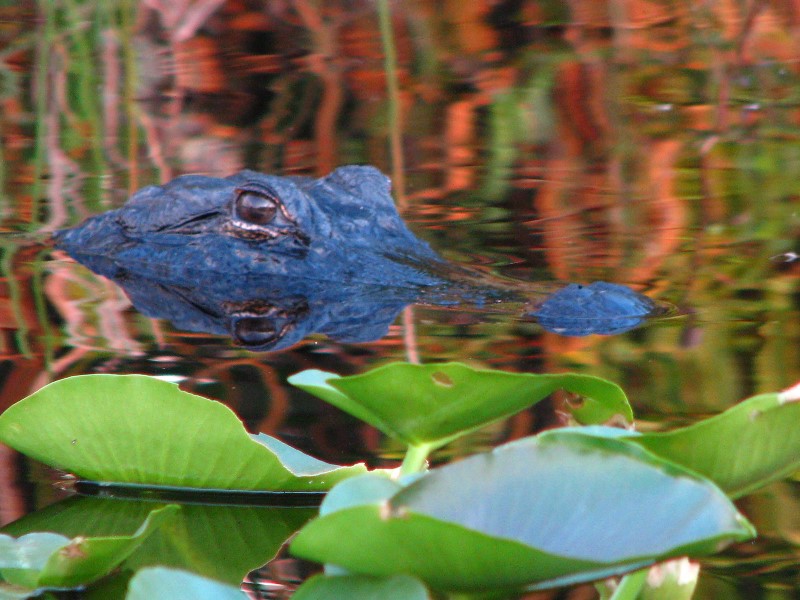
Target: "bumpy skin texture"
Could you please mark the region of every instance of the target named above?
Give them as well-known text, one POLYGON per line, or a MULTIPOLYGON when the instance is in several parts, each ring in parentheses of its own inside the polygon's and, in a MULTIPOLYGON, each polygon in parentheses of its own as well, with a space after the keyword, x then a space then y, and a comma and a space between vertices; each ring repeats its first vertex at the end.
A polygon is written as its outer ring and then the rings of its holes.
POLYGON ((428 246, 413 235, 398 216, 391 197, 389 179, 372 167, 344 167, 321 179, 281 177, 245 171, 224 179, 192 175, 180 177, 163 186, 149 186, 139 191, 121 208, 89 219, 77 228, 56 233, 57 244, 79 260, 87 256, 108 256, 131 272, 150 277, 164 277, 176 284, 197 284, 198 276, 259 277, 281 275, 343 285, 366 284, 412 287, 438 284, 440 279, 428 274, 431 266, 443 262, 428 246), (234 203, 247 188, 266 188, 278 198, 284 210, 278 210, 272 230, 275 237, 248 237, 256 228, 236 216, 234 203))
MULTIPOLYGON (((347 166, 319 179, 272 176, 246 170, 224 179, 193 175, 180 177, 165 185, 142 188, 121 208, 90 218, 78 227, 56 233, 55 242, 78 261, 123 286, 137 307, 150 316, 168 318, 181 328, 211 332, 229 331, 239 343, 255 349, 275 349, 289 345, 312 332, 324 332, 337 339, 360 341, 380 337, 402 307, 413 302, 436 304, 519 302, 531 304, 530 285, 513 286, 447 262, 409 231, 394 207, 388 178, 370 166, 347 166)), ((659 309, 651 300, 622 286, 600 282, 587 286, 569 285, 534 305, 529 315, 538 318, 543 327, 565 335, 610 334, 633 328, 659 309)))

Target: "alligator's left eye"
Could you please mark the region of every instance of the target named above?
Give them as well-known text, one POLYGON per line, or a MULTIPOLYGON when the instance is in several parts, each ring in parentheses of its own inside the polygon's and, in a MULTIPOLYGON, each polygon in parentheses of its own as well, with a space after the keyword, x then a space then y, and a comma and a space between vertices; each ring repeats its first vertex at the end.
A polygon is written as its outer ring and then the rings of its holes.
POLYGON ((240 189, 234 203, 234 208, 236 216, 243 221, 258 225, 266 225, 272 222, 279 210, 280 205, 278 199, 274 196, 266 191, 246 189, 240 189))

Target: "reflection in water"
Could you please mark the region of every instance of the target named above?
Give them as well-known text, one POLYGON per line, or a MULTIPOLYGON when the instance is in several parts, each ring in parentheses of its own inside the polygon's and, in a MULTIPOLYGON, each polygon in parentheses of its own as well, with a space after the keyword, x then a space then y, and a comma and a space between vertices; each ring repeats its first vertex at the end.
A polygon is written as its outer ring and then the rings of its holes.
MULTIPOLYGON (((800 45, 798 13, 789 1, 672 3, 657 1, 477 2, 394 3, 393 24, 397 42, 407 186, 406 216, 447 258, 482 262, 519 280, 622 281, 679 305, 689 318, 659 322, 623 336, 577 338, 552 335, 525 321, 458 311, 415 309, 416 335, 402 336, 398 326, 382 342, 356 347, 315 340, 270 355, 238 352, 210 337, 173 333, 167 325, 138 318, 115 287, 12 237, 2 239, 0 306, 1 405, 6 406, 55 378, 89 372, 143 372, 179 378, 185 387, 209 389, 264 431, 278 432, 336 462, 388 451, 383 441, 285 385, 286 376, 310 366, 348 374, 403 356, 412 339, 424 361, 465 360, 510 370, 579 372, 607 376, 630 393, 642 428, 720 411, 751 394, 786 388, 800 379, 799 235, 800 45)), ((0 9, 0 176, 2 232, 54 231, 119 205, 137 188, 187 172, 223 176, 248 168, 279 174, 323 174, 347 162, 387 166, 386 78, 373 4, 356 2, 188 3, 181 11, 164 2, 13 2, 0 9)), ((798 527, 779 510, 758 511, 746 506, 761 531, 786 534, 786 544, 743 549, 756 568, 729 566, 730 588, 702 593, 697 598, 795 597, 796 573, 771 583, 767 571, 785 558, 794 565, 798 527)), ((267 301, 251 307, 239 293, 237 336, 255 342, 269 339, 312 305, 292 295, 283 309, 267 301)), ((4 452, 0 472, 0 508, 5 521, 32 504, 16 482, 31 463, 4 452)), ((529 413, 484 433, 483 444, 526 434, 539 422, 529 413)), ((445 451, 452 456, 476 450, 475 439, 445 451)), ((780 494, 774 504, 796 516, 795 504, 780 494)))
POLYGON ((365 342, 381 338, 406 304, 415 300, 410 291, 351 286, 346 289, 315 286, 309 289, 288 278, 273 278, 265 284, 253 279, 242 278, 239 285, 232 287, 223 279, 214 279, 204 284, 202 288, 188 288, 161 282, 130 273, 113 264, 111 273, 96 268, 98 263, 84 259, 84 263, 100 274, 106 274, 120 285, 138 310, 147 316, 169 320, 177 328, 186 331, 228 335, 239 345, 254 351, 277 350, 291 346, 311 334, 321 333, 341 342, 365 342))
MULTIPOLYGON (((99 267, 102 261, 82 257, 82 262, 98 273, 106 275, 120 285, 137 309, 147 316, 169 320, 177 328, 187 331, 229 335, 236 344, 253 351, 273 351, 289 347, 310 335, 320 333, 340 342, 357 343, 377 340, 384 336, 403 308, 411 303, 425 301, 424 291, 398 288, 356 285, 345 287, 322 282, 302 290, 297 281, 273 276, 266 286, 257 279, 242 278, 246 285, 233 289, 223 280, 215 279, 198 288, 187 288, 148 279, 128 272, 114 264, 109 272, 99 267)), ((589 286, 569 285, 549 296, 532 314, 543 328, 561 335, 576 336, 623 333, 642 324, 647 318, 666 312, 648 299, 622 286, 598 282, 589 286)))
MULTIPOLYGON (((121 574, 127 578, 137 569, 144 566, 161 564, 202 573, 208 577, 238 585, 249 572, 273 558, 287 539, 316 513, 314 508, 301 508, 183 504, 166 526, 155 531, 122 565, 121 574)), ((164 503, 142 500, 121 500, 76 496, 37 511, 3 527, 2 533, 17 537, 34 531, 49 531, 73 538, 79 536, 94 537, 132 535, 151 511, 163 507, 164 503)), ((123 597, 111 594, 108 598, 123 597)))
POLYGON ((323 333, 344 342, 372 341, 382 336, 403 307, 414 302, 448 305, 471 303, 483 306, 504 303, 526 304, 526 314, 538 318, 543 328, 563 335, 618 334, 640 325, 646 318, 666 311, 653 301, 621 285, 597 282, 587 286, 571 284, 548 295, 545 287, 496 279, 446 262, 409 231, 394 207, 388 179, 372 167, 342 167, 322 179, 277 177, 247 171, 225 179, 186 175, 160 187, 150 186, 135 194, 123 208, 90 218, 81 226, 56 233, 56 244, 97 273, 112 279, 122 286, 137 308, 148 316, 166 318, 185 330, 230 334, 238 344, 253 350, 276 350, 290 346, 311 333, 323 333))

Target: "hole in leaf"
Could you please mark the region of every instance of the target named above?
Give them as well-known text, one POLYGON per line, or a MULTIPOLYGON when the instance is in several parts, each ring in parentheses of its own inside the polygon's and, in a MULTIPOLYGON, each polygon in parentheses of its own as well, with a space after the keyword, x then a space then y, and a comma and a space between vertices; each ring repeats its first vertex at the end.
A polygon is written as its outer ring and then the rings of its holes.
POLYGON ((454 384, 453 380, 446 374, 442 372, 435 372, 430 376, 435 384, 445 387, 452 387, 454 384))
POLYGON ((582 396, 577 394, 564 392, 564 399, 568 407, 572 410, 578 410, 584 407, 586 403, 586 399, 582 396))

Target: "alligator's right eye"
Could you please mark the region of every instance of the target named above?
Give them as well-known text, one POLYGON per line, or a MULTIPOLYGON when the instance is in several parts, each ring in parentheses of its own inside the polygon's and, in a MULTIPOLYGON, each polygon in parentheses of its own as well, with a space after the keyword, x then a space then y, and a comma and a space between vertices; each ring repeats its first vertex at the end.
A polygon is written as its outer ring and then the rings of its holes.
POLYGON ((276 215, 279 209, 279 204, 278 200, 264 193, 251 190, 243 189, 239 193, 235 201, 234 208, 236 216, 243 221, 258 225, 266 225, 272 222, 276 215))

